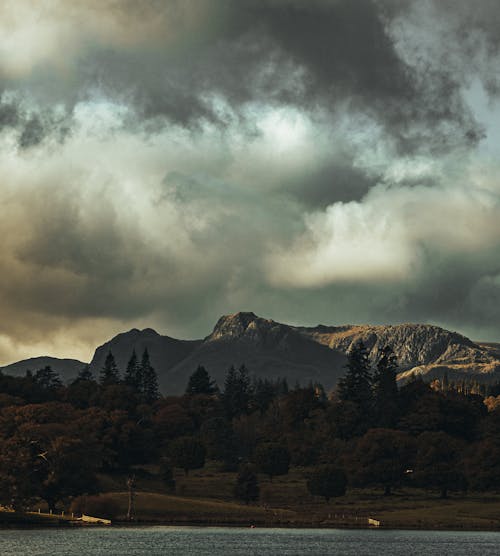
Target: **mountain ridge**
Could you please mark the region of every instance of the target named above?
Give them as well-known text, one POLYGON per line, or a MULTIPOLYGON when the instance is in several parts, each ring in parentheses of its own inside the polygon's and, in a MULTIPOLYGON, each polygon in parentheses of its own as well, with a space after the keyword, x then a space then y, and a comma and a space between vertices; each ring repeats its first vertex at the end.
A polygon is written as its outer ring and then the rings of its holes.
MULTIPOLYGON (((173 394, 182 392, 190 374, 200 365, 204 365, 221 387, 226 370, 232 364, 236 366, 245 364, 254 375, 271 378, 286 377, 292 383, 320 382, 329 390, 345 372, 346 355, 351 346, 361 340, 366 344, 372 362, 376 361, 385 345, 391 345, 397 355, 401 371, 399 378, 405 380, 412 374, 419 374, 430 380, 441 377, 446 370, 451 377, 478 376, 485 381, 495 381, 500 370, 499 348, 495 344, 477 343, 463 335, 435 325, 415 323, 388 325, 340 325, 294 326, 257 316, 254 312, 237 312, 219 318, 210 334, 201 340, 179 340, 164 336, 157 336, 172 342, 189 342, 185 357, 159 361, 157 368, 163 390, 173 394)), ((104 356, 104 349, 113 350, 114 344, 112 340, 101 346, 101 360, 104 356)))
MULTIPOLYGON (((230 365, 238 366, 245 364, 255 376, 271 378, 286 378, 291 383, 321 382, 327 390, 333 388, 339 377, 345 373, 347 354, 353 345, 362 340, 366 345, 371 361, 376 362, 385 346, 390 345, 396 354, 401 372, 398 378, 404 380, 417 373, 427 380, 442 377, 446 371, 453 380, 472 376, 484 382, 492 382, 500 379, 500 345, 492 342, 474 342, 463 335, 431 324, 409 323, 390 325, 339 325, 295 326, 260 317, 250 311, 220 316, 212 330, 205 338, 196 340, 183 340, 160 334, 152 328, 139 329, 135 328, 117 335, 96 348, 89 366, 94 376, 98 377, 106 356, 111 351, 122 374, 134 349, 139 359, 144 350, 148 350, 152 364, 157 371, 162 392, 166 394, 182 394, 189 377, 199 365, 204 365, 222 388, 225 374, 230 365)), ((67 380, 67 372, 62 379, 67 380)))
POLYGON ((0 368, 2 373, 14 376, 24 376, 28 370, 34 372, 49 365, 56 373, 60 374, 63 381, 69 381, 75 378, 78 374, 88 363, 83 362, 75 359, 67 358, 59 358, 48 356, 38 356, 11 363, 0 368))

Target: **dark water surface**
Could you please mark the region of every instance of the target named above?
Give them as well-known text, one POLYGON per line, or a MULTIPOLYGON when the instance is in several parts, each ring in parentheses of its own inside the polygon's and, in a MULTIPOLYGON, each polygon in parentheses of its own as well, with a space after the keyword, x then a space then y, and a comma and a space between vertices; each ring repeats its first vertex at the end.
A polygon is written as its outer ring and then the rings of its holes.
POLYGON ((175 556, 226 555, 230 556, 307 555, 321 556, 330 555, 362 556, 385 555, 396 556, 427 555, 479 556, 500 554, 500 533, 492 532, 406 531, 386 530, 262 529, 180 527, 146 527, 142 528, 93 528, 29 530, 0 530, 0 556, 7 556, 151 556, 164 555, 175 556))

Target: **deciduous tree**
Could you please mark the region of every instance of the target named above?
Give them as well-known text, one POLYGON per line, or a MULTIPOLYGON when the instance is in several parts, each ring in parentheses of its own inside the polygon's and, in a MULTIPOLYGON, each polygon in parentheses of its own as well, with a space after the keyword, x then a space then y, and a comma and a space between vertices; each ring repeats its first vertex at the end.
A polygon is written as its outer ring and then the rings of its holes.
POLYGON ((347 486, 347 478, 345 472, 341 468, 330 465, 318 466, 313 470, 307 482, 307 488, 312 495, 325 497, 327 504, 331 498, 345 495, 347 486))
POLYGON ((253 471, 251 467, 245 464, 240 470, 237 476, 234 491, 235 498, 244 501, 248 505, 252 501, 258 500, 259 496, 259 488, 257 476, 253 471))
POLYGON ((290 453, 286 447, 276 443, 269 443, 258 446, 255 452, 254 459, 259 470, 263 473, 268 475, 271 481, 274 476, 285 475, 288 473, 290 464, 290 453))
POLYGON ((202 443, 194 437, 181 437, 171 442, 169 449, 169 455, 173 465, 183 469, 186 475, 192 470, 202 468, 205 463, 205 449, 202 443))

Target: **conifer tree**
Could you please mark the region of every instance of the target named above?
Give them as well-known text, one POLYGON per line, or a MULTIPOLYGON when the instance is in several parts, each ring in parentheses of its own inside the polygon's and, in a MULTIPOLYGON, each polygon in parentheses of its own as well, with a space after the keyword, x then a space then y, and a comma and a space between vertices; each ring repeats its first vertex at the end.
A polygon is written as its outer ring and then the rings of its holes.
POLYGON ((85 365, 79 372, 73 383, 84 381, 93 381, 94 377, 90 369, 89 365, 85 365))
POLYGON ((141 361, 140 371, 141 387, 141 392, 145 403, 151 403, 159 398, 158 378, 155 370, 150 363, 149 353, 146 347, 143 353, 141 361))
POLYGON ((247 368, 242 364, 237 371, 232 364, 226 375, 224 386, 223 401, 227 416, 231 419, 237 416, 248 412, 250 406, 251 394, 251 382, 247 368))
POLYGON ((62 383, 60 379, 58 374, 54 371, 50 365, 38 370, 35 374, 34 377, 35 382, 41 387, 48 390, 53 390, 58 388, 62 386, 62 383))
POLYGON ((141 387, 141 382, 140 369, 135 349, 134 348, 132 354, 127 364, 125 375, 125 383, 140 393, 141 387))
POLYGON ((366 347, 361 340, 351 350, 348 355, 347 370, 345 376, 340 379, 338 390, 339 398, 343 401, 350 401, 356 403, 363 411, 367 411, 371 410, 372 400, 370 363, 366 347))
POLYGON ((109 351, 106 357, 104 365, 101 371, 100 378, 100 384, 103 386, 107 386, 113 384, 117 384, 119 381, 119 372, 116 363, 115 359, 111 351, 109 351))
POLYGON ((253 403, 260 412, 262 416, 270 405, 275 397, 277 397, 277 391, 279 387, 279 382, 274 383, 267 379, 258 378, 254 381, 253 388, 253 403))
POLYGON ((377 364, 373 377, 373 397, 375 416, 378 425, 384 427, 390 427, 394 425, 397 416, 398 408, 398 396, 399 394, 396 379, 398 370, 397 359, 391 347, 386 345, 382 350, 382 354, 377 364))
POLYGON ((204 366, 199 365, 194 373, 190 376, 186 390, 186 395, 208 394, 207 395, 213 394, 217 391, 217 387, 215 383, 211 378, 204 366))

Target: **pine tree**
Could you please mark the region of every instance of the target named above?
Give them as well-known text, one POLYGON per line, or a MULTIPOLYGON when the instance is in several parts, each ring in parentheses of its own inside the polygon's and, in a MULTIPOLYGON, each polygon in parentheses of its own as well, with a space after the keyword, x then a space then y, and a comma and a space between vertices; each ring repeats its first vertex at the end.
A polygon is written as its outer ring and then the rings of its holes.
POLYGON ((208 395, 213 394, 217 391, 217 387, 215 383, 211 378, 209 374, 205 368, 201 365, 199 365, 195 372, 190 376, 186 390, 186 395, 191 395, 206 394, 208 395))
POLYGON ((366 347, 361 340, 351 350, 348 355, 347 370, 346 375, 340 379, 338 390, 339 398, 343 401, 350 401, 356 403, 363 411, 367 411, 371 410, 372 400, 370 363, 366 347))
POLYGON ((385 346, 378 362, 374 373, 372 386, 373 390, 373 397, 375 416, 378 425, 384 427, 389 427, 394 426, 398 411, 398 398, 399 394, 396 379, 398 370, 397 359, 390 346, 385 346))
POLYGON ((119 372, 116 364, 115 359, 111 351, 109 351, 106 357, 104 365, 101 371, 100 378, 100 383, 102 386, 106 386, 119 383, 119 372))
POLYGON ((141 382, 140 369, 135 349, 134 349, 130 358, 127 364, 125 375, 125 383, 136 391, 140 392, 141 388, 141 382))
POLYGON ((253 388, 253 402, 260 412, 262 416, 270 405, 275 397, 277 397, 277 391, 280 383, 274 383, 267 379, 258 378, 254 381, 253 388))
POLYGON ((58 374, 53 370, 51 366, 47 366, 35 372, 34 378, 35 382, 41 387, 48 390, 53 390, 61 387, 62 383, 60 379, 58 374))
POLYGON ((251 398, 252 393, 251 380, 249 372, 246 366, 243 363, 238 370, 240 386, 241 389, 242 403, 243 408, 246 404, 247 408, 251 398))
POLYGON ((279 382, 278 393, 279 396, 286 396, 289 392, 289 386, 286 377, 282 378, 284 379, 278 379, 279 382))
POLYGON ((89 365, 85 365, 79 372, 73 383, 75 383, 83 381, 93 381, 94 377, 90 369, 89 365))
POLYGON ((228 419, 248 412, 251 398, 251 382, 247 368, 243 365, 236 371, 232 364, 226 375, 224 386, 223 402, 228 419))
POLYGON ((155 370, 151 365, 148 351, 146 347, 143 353, 141 361, 140 371, 141 385, 141 391, 143 399, 145 403, 151 403, 159 398, 158 378, 155 370))

